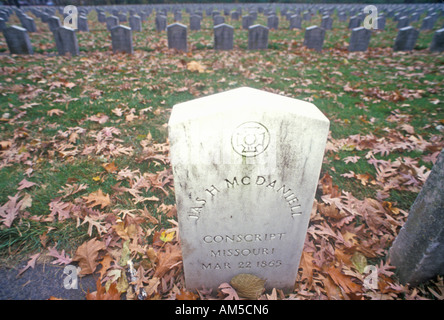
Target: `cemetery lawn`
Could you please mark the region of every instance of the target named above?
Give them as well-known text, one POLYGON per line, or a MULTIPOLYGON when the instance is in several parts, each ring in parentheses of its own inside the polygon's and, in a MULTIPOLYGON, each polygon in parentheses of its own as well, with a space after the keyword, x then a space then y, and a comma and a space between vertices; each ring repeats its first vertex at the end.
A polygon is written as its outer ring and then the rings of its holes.
MULTIPOLYGON (((240 29, 240 21, 232 23, 235 28, 235 49, 228 52, 215 52, 212 48, 212 22, 208 17, 203 20, 201 31, 188 31, 188 54, 167 49, 166 34, 154 32, 154 14, 143 23, 143 32, 133 32, 134 55, 112 54, 110 34, 92 11, 89 16, 90 33, 77 33, 81 55, 74 57, 56 55, 55 45, 47 26, 35 18, 38 32, 29 35, 36 54, 29 56, 9 55, 4 37, 0 36, 0 218, 0 262, 3 267, 30 268, 35 263, 54 263, 62 266, 72 262, 81 267, 81 274, 97 273, 109 291, 105 293, 99 284, 98 291, 118 298, 135 298, 134 289, 144 288, 149 299, 193 299, 224 298, 227 292, 187 292, 184 287, 175 205, 173 179, 168 157, 167 123, 173 104, 243 86, 247 86, 312 102, 331 120, 330 132, 319 184, 295 291, 287 295, 277 290, 261 295, 264 299, 442 299, 444 295, 443 279, 439 278, 415 288, 401 285, 387 257, 389 247, 406 219, 410 208, 444 144, 444 55, 427 51, 434 31, 421 31, 415 51, 393 53, 391 46, 396 35, 395 22, 388 18, 386 30, 373 33, 368 52, 348 54, 347 47, 350 33, 345 22, 334 21, 333 30, 327 31, 323 52, 319 53, 303 48, 304 30, 287 30, 288 22, 280 19, 281 30, 270 30, 269 49, 265 51, 247 51, 247 32, 240 29), (375 266, 378 272, 378 287, 365 288, 366 266, 375 266), (131 259, 139 277, 133 286, 121 268, 131 259)), ((302 26, 319 25, 319 16, 302 26)), ((266 25, 265 18, 260 14, 257 22, 266 25)), ((444 22, 441 16, 435 25, 441 26, 444 22)), ((184 24, 188 25, 188 18, 184 13, 184 24)))

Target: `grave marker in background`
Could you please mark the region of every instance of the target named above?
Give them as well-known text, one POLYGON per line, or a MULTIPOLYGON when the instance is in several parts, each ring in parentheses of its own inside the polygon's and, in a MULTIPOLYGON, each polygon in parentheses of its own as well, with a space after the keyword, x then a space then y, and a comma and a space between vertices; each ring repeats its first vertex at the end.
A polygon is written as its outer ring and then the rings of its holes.
POLYGON ((75 30, 67 27, 61 27, 54 31, 54 36, 57 48, 59 55, 65 55, 67 52, 74 56, 79 55, 79 49, 78 42, 75 30))
POLYGON ((173 24, 172 24, 167 27, 168 47, 171 49, 175 49, 187 52, 187 27, 184 25, 179 23, 175 23, 173 24))
POLYGON ((260 50, 267 49, 268 47, 268 36, 269 30, 267 27, 260 25, 254 25, 249 27, 248 36, 248 49, 251 50, 260 50))
POLYGON ((126 26, 119 25, 117 26, 112 28, 111 31, 112 44, 113 52, 115 53, 119 52, 123 52, 131 54, 133 53, 132 32, 130 28, 126 26))
POLYGON ((118 17, 114 16, 110 16, 106 18, 106 23, 108 31, 111 31, 112 28, 117 26, 119 25, 119 21, 118 17))
POLYGON ((440 52, 444 51, 444 28, 437 30, 434 34, 430 47, 430 51, 440 52))
POLYGON ((408 218, 395 240, 390 250, 390 261, 397 269, 401 282, 416 285, 426 281, 438 275, 444 275, 444 163, 444 149, 440 154, 430 174, 412 206, 409 213, 408 218))
POLYGON ((409 51, 413 50, 416 43, 419 33, 419 31, 415 29, 411 26, 407 26, 409 27, 401 28, 398 32, 397 37, 396 37, 393 49, 395 51, 409 51))
POLYGON ((306 29, 304 39, 304 45, 308 48, 313 49, 317 51, 322 51, 324 39, 325 39, 325 31, 324 29, 317 26, 311 26, 307 28, 306 29))
POLYGON ((351 34, 349 46, 348 50, 352 52, 357 51, 367 51, 371 36, 372 32, 372 31, 363 27, 359 27, 353 29, 351 34))
POLYGON ((13 25, 3 30, 7 45, 11 54, 33 54, 33 50, 32 47, 27 30, 19 26, 13 25))
POLYGON ((142 30, 142 24, 140 16, 136 15, 130 15, 129 20, 130 27, 132 31, 136 31, 141 32, 142 30))
POLYGON ((232 50, 233 48, 233 41, 234 29, 232 26, 225 24, 221 24, 214 27, 214 49, 217 50, 232 50))

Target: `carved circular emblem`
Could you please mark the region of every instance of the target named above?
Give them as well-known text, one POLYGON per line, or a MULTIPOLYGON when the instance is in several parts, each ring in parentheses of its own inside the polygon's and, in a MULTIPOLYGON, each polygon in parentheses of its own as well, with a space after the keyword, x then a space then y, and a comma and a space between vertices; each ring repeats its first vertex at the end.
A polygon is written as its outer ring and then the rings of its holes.
POLYGON ((250 122, 246 122, 238 126, 233 132, 231 142, 232 142, 232 146, 235 152, 242 156, 249 157, 254 157, 262 153, 267 148, 270 141, 270 136, 267 128, 260 123, 251 121, 250 122))

